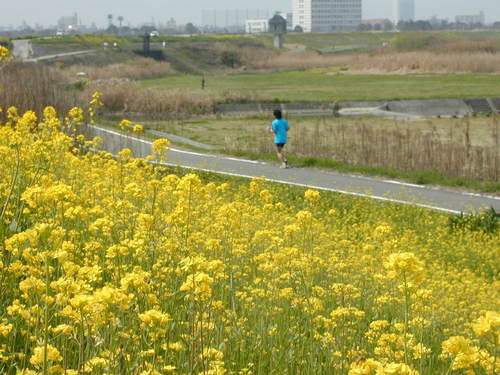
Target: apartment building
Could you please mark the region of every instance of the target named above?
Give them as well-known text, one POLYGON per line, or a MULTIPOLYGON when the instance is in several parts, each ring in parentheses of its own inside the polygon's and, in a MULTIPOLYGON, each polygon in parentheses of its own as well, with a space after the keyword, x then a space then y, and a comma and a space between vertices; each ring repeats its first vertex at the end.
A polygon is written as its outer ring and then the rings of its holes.
POLYGON ((396 26, 400 21, 415 21, 415 0, 393 0, 393 21, 396 26))
POLYGON ((475 15, 462 15, 456 16, 456 22, 471 25, 479 24, 483 25, 486 23, 485 16, 484 12, 481 11, 479 14, 475 15))
POLYGON ((355 30, 361 22, 362 16, 362 0, 293 0, 293 27, 300 26, 304 32, 317 32, 340 31, 355 30))

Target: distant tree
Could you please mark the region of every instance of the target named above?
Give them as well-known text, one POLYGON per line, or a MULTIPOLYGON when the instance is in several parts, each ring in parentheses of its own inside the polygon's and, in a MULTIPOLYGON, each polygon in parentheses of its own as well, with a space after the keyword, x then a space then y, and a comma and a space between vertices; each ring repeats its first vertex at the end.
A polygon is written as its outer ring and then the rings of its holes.
POLYGON ((115 25, 111 24, 107 29, 106 32, 110 34, 118 34, 119 32, 119 28, 115 25))
POLYGON ((404 31, 413 30, 413 21, 399 21, 397 25, 397 29, 401 31, 404 31))
POLYGON ((133 30, 128 26, 123 26, 121 30, 122 30, 122 33, 129 33, 133 30))
POLYGON ((186 32, 186 34, 191 34, 189 35, 198 34, 200 33, 200 31, 193 23, 189 22, 188 22, 185 27, 184 29, 186 32))
POLYGON ((415 29, 421 31, 432 30, 432 26, 430 22, 429 21, 419 20, 414 23, 414 25, 415 29))
POLYGON ((382 25, 379 23, 378 23, 374 25, 373 29, 376 31, 381 31, 382 29, 382 25))
POLYGON ((198 28, 192 23, 190 22, 191 23, 187 23, 185 27, 185 31, 186 33, 191 35, 194 34, 198 34, 200 32, 198 28))
POLYGON ((403 31, 422 31, 431 30, 433 29, 431 23, 428 21, 420 20, 416 20, 418 21, 400 21, 398 24, 398 30, 403 31))
POLYGON ((500 29, 500 21, 497 21, 493 23, 493 28, 498 29, 500 29))
POLYGON ((432 24, 433 29, 436 30, 436 29, 443 30, 450 29, 452 28, 452 24, 451 24, 446 20, 439 20, 439 22, 432 24))
POLYGON ((358 31, 371 31, 373 30, 373 26, 370 24, 359 24, 358 27, 358 31))
POLYGON ((394 29, 394 24, 389 20, 385 20, 383 26, 383 30, 386 31, 390 31, 394 29))
POLYGON ((302 27, 300 25, 296 25, 294 29, 294 32, 301 33, 304 31, 302 27))
POLYGON ((141 34, 151 34, 151 32, 155 30, 155 27, 150 25, 142 25, 140 29, 141 34))
POLYGON ((26 24, 25 23, 22 27, 21 33, 22 32, 24 34, 35 34, 35 30, 30 26, 26 24))

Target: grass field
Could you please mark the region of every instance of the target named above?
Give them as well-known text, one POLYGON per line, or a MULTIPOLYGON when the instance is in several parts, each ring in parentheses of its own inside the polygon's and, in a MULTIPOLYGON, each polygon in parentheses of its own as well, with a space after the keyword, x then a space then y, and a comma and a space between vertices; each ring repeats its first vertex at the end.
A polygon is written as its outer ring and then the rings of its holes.
MULTIPOLYGON (((382 100, 403 99, 500 97, 500 75, 474 74, 422 74, 400 75, 359 75, 328 73, 320 71, 302 71, 249 74, 217 75, 209 75, 205 77, 207 90, 216 92, 235 91, 246 93, 253 93, 268 100, 291 101, 322 101, 327 102, 357 100, 382 100)), ((200 89, 201 76, 193 75, 173 75, 159 79, 141 81, 142 86, 166 89, 181 88, 195 90, 200 89)))

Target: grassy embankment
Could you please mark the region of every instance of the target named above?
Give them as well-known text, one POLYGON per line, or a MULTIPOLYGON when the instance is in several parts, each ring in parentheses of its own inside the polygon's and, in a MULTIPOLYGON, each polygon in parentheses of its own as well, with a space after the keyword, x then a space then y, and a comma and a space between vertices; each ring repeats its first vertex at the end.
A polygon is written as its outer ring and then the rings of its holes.
MULTIPOLYGON (((254 94, 267 100, 290 101, 339 101, 409 99, 494 97, 500 96, 500 75, 476 74, 423 74, 401 75, 360 75, 340 74, 323 70, 312 70, 314 71, 275 72, 252 74, 218 75, 206 77, 206 86, 208 91, 217 94, 228 90, 254 94)), ((163 78, 141 81, 142 87, 170 89, 200 90, 201 77, 196 75, 172 75, 163 78)))

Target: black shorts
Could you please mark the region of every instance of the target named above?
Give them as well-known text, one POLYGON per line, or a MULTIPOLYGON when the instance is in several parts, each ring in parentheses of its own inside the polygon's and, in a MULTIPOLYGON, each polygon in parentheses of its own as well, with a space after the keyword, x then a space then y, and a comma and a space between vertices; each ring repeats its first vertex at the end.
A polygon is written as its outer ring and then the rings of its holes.
POLYGON ((276 146, 282 148, 284 147, 286 143, 275 143, 276 146))

